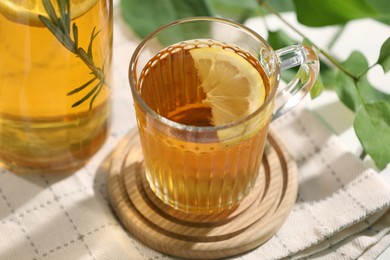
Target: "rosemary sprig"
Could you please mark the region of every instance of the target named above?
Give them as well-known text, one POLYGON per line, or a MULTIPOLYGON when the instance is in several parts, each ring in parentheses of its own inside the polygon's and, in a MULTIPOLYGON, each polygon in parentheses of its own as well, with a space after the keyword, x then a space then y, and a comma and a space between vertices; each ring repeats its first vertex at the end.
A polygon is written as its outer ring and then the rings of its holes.
POLYGON ((104 66, 101 68, 96 65, 93 58, 93 41, 100 32, 96 30, 96 26, 92 31, 87 51, 83 48, 79 46, 78 28, 75 22, 73 23, 71 28, 70 4, 70 0, 57 0, 60 17, 56 13, 53 5, 50 0, 41 0, 47 13, 48 17, 39 15, 40 20, 58 40, 63 46, 82 60, 86 66, 88 66, 91 71, 92 78, 81 86, 74 89, 66 94, 69 96, 81 92, 89 87, 93 87, 85 96, 73 104, 72 107, 78 106, 89 99, 89 109, 91 109, 94 101, 100 92, 103 86, 106 84, 105 79, 104 66), (97 84, 93 85, 91 84, 98 80, 97 84))

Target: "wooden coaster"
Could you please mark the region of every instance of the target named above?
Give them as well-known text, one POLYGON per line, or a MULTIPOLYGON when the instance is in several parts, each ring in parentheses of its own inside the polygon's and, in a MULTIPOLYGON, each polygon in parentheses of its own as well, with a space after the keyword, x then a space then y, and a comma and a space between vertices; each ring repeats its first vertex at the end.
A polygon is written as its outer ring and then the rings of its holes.
POLYGON ((165 204, 153 194, 144 176, 143 159, 138 133, 135 128, 125 136, 107 160, 111 162, 108 181, 108 192, 111 203, 118 217, 126 229, 135 237, 155 250, 174 256, 192 259, 214 259, 232 256, 248 251, 262 244, 275 234, 285 220, 295 203, 298 187, 298 173, 296 165, 292 158, 285 150, 273 131, 269 133, 259 176, 253 189, 238 207, 218 214, 190 214, 178 211, 165 204))

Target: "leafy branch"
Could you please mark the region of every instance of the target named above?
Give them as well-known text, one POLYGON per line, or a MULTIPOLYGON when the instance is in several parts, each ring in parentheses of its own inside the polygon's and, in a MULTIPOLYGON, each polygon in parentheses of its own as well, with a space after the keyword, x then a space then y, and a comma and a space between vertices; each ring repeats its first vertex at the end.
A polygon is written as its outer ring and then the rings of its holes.
MULTIPOLYGON (((362 53, 354 51, 347 60, 341 63, 326 51, 311 41, 313 47, 315 47, 321 55, 339 71, 335 73, 336 77, 332 79, 336 92, 342 102, 356 114, 353 126, 358 137, 364 149, 360 157, 364 158, 366 154, 369 154, 379 168, 384 168, 390 161, 390 119, 389 115, 390 109, 390 95, 380 92, 368 82, 367 75, 370 70, 377 65, 381 65, 385 73, 390 69, 390 36, 382 46, 378 60, 370 66, 362 53)), ((276 16, 288 27, 303 38, 308 38, 303 33, 289 23, 269 4, 261 0, 257 0, 259 4, 270 13, 276 16)))
MULTIPOLYGON (((305 35, 299 30, 293 26, 287 21, 283 18, 281 14, 278 12, 270 5, 265 1, 263 0, 257 0, 260 6, 264 7, 268 12, 274 15, 288 27, 293 31, 299 35, 304 39, 308 39, 309 38, 305 35)), ((356 81, 358 80, 356 77, 347 70, 331 55, 328 52, 321 48, 316 44, 312 41, 310 41, 312 46, 316 48, 324 57, 340 70, 352 78, 356 81)))
POLYGON ((106 82, 104 70, 104 66, 101 68, 96 65, 93 57, 93 42, 99 33, 100 32, 96 32, 96 26, 92 31, 87 51, 83 48, 79 46, 79 41, 78 28, 75 22, 71 25, 70 0, 57 0, 57 3, 59 11, 59 15, 58 17, 53 5, 50 0, 42 0, 43 4, 48 16, 39 15, 39 19, 67 50, 74 54, 81 59, 86 66, 90 69, 92 77, 89 81, 67 93, 68 96, 78 93, 90 87, 91 89, 80 99, 71 106, 76 107, 89 100, 89 109, 91 109, 96 98, 101 91, 106 82))
MULTIPOLYGON (((228 0, 169 0, 158 2, 158 7, 155 0, 121 0, 120 5, 124 19, 138 36, 142 38, 158 27, 177 19, 193 16, 220 16, 243 23, 249 18, 270 15, 274 15, 290 29, 303 38, 298 40, 292 38, 283 30, 269 31, 267 40, 274 49, 280 48, 303 41, 312 45, 320 54, 321 69, 320 76, 311 92, 312 98, 320 94, 323 88, 335 91, 342 103, 355 113, 353 127, 366 153, 371 156, 378 168, 384 168, 390 161, 390 95, 381 91, 369 82, 367 75, 374 66, 381 65, 385 74, 390 70, 390 37, 384 42, 379 52, 379 57, 375 64, 369 65, 365 56, 359 51, 352 51, 349 57, 343 61, 338 59, 327 50, 321 48, 300 31, 283 18, 281 12, 294 12, 300 24, 307 26, 320 28, 325 26, 334 25, 340 26, 341 30, 336 34, 338 36, 343 33, 343 29, 347 23, 355 19, 368 18, 390 25, 390 6, 384 0, 350 0, 346 1, 320 0, 228 0)), ((282 75, 286 81, 295 72, 286 71, 282 75)), ((338 38, 335 37, 330 44, 334 44, 338 38)))

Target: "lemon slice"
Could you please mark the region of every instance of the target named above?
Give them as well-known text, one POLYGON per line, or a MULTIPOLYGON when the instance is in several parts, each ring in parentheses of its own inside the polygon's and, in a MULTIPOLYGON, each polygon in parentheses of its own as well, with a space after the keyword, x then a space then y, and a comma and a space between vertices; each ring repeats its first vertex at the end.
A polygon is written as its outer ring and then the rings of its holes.
MULTIPOLYGON (((42 0, 0 0, 0 13, 2 14, 10 20, 19 23, 36 26, 43 26, 38 17, 38 15, 42 15, 47 16, 42 0)), ((71 9, 70 13, 72 19, 76 18, 82 15, 90 9, 96 4, 97 0, 70 0, 70 5, 71 9)), ((57 12, 58 9, 57 0, 50 0, 57 12)))
POLYGON ((190 54, 194 61, 198 76, 201 82, 201 86, 206 94, 206 99, 202 102, 211 107, 212 117, 212 121, 215 126, 224 125, 236 121, 249 115, 259 108, 263 103, 266 95, 266 91, 263 80, 259 72, 244 58, 235 52, 219 48, 205 47, 207 48, 198 48, 190 50, 190 54))

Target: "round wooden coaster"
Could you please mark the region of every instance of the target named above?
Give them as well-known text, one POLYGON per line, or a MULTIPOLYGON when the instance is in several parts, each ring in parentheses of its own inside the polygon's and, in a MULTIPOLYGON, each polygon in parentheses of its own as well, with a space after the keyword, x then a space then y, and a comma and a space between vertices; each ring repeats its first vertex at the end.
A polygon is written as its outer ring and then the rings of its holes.
POLYGON ((259 176, 254 187, 250 193, 238 207, 218 214, 190 214, 178 211, 165 204, 153 194, 144 176, 143 159, 138 133, 135 128, 122 140, 108 159, 111 163, 108 181, 108 192, 111 203, 122 224, 135 237, 155 250, 171 255, 191 259, 214 259, 232 256, 248 251, 262 244, 275 234, 285 220, 295 203, 298 186, 297 168, 293 159, 285 150, 274 132, 270 132, 264 154, 262 165, 259 176))

